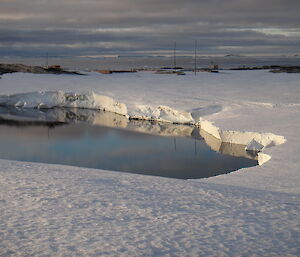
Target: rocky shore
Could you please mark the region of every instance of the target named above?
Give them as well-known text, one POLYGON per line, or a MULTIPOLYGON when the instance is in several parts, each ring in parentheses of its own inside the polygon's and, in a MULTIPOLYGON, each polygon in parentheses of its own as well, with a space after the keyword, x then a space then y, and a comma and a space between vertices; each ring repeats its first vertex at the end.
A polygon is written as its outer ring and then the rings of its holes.
POLYGON ((45 67, 39 66, 32 66, 21 64, 0 64, 0 75, 2 75, 8 73, 22 72, 26 73, 45 74, 67 74, 78 75, 82 75, 81 73, 74 71, 69 71, 65 70, 58 65, 49 66, 45 67))

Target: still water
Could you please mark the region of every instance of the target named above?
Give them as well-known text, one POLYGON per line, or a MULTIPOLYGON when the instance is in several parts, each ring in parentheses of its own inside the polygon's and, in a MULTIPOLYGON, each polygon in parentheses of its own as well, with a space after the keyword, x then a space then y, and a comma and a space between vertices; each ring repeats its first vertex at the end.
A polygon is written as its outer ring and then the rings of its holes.
POLYGON ((234 171, 238 169, 257 165, 256 157, 243 150, 244 146, 219 144, 217 152, 206 144, 196 127, 168 124, 162 124, 150 122, 129 121, 123 116, 96 111, 63 109, 42 111, 34 110, 26 110, 26 116, 23 111, 11 110, 6 111, 2 108, 0 112, 0 158, 5 159, 35 162, 59 164, 126 172, 183 179, 193 179, 213 176, 234 171), (45 119, 47 115, 51 116, 53 120, 45 119), (37 113, 41 113, 42 117, 37 118, 37 113))

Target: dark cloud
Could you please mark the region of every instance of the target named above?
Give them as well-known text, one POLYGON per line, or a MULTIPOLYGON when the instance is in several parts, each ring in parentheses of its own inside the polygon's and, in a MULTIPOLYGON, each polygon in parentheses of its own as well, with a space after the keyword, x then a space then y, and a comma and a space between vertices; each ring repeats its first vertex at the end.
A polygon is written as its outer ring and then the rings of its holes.
POLYGON ((208 1, 196 0, 153 0, 149 1, 145 0, 63 0, 0 0, 0 55, 21 54, 31 54, 49 51, 74 55, 98 54, 147 51, 151 52, 163 52, 172 48, 173 41, 177 41, 178 48, 187 52, 193 48, 193 42, 196 38, 200 47, 204 54, 236 52, 241 53, 256 53, 261 49, 285 53, 299 53, 300 38, 299 17, 300 0, 268 0, 264 1, 252 0, 212 0, 208 1))

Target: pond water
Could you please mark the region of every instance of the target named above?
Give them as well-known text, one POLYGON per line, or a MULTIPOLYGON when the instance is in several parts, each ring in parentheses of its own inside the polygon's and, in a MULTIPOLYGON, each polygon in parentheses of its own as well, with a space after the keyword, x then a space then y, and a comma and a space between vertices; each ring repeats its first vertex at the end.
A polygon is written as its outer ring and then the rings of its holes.
POLYGON ((244 146, 225 144, 215 142, 197 128, 188 126, 141 121, 130 121, 123 116, 96 111, 86 110, 57 109, 45 110, 23 110, 0 108, 0 158, 5 159, 46 163, 61 164, 150 175, 184 179, 192 179, 208 177, 231 172, 241 168, 258 165, 256 156, 244 151, 244 146), (206 145, 205 140, 210 142, 211 146, 206 145))

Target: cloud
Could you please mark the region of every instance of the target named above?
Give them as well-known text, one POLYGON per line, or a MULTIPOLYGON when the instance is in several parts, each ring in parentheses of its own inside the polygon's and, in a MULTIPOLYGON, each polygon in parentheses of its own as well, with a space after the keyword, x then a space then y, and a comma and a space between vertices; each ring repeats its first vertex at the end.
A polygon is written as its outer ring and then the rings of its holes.
POLYGON ((182 51, 193 50, 193 40, 197 39, 202 50, 206 53, 224 53, 235 50, 241 53, 251 50, 254 54, 256 49, 269 49, 268 51, 278 50, 282 52, 299 53, 300 38, 299 17, 300 0, 274 0, 270 1, 246 0, 230 0, 226 1, 218 0, 205 1, 201 0, 150 0, 125 0, 121 1, 117 0, 26 0, 0 0, 0 54, 9 55, 13 53, 33 55, 45 51, 60 53, 67 52, 71 55, 83 55, 87 54, 134 52, 142 51, 149 52, 162 52, 170 50, 174 41, 182 51))

